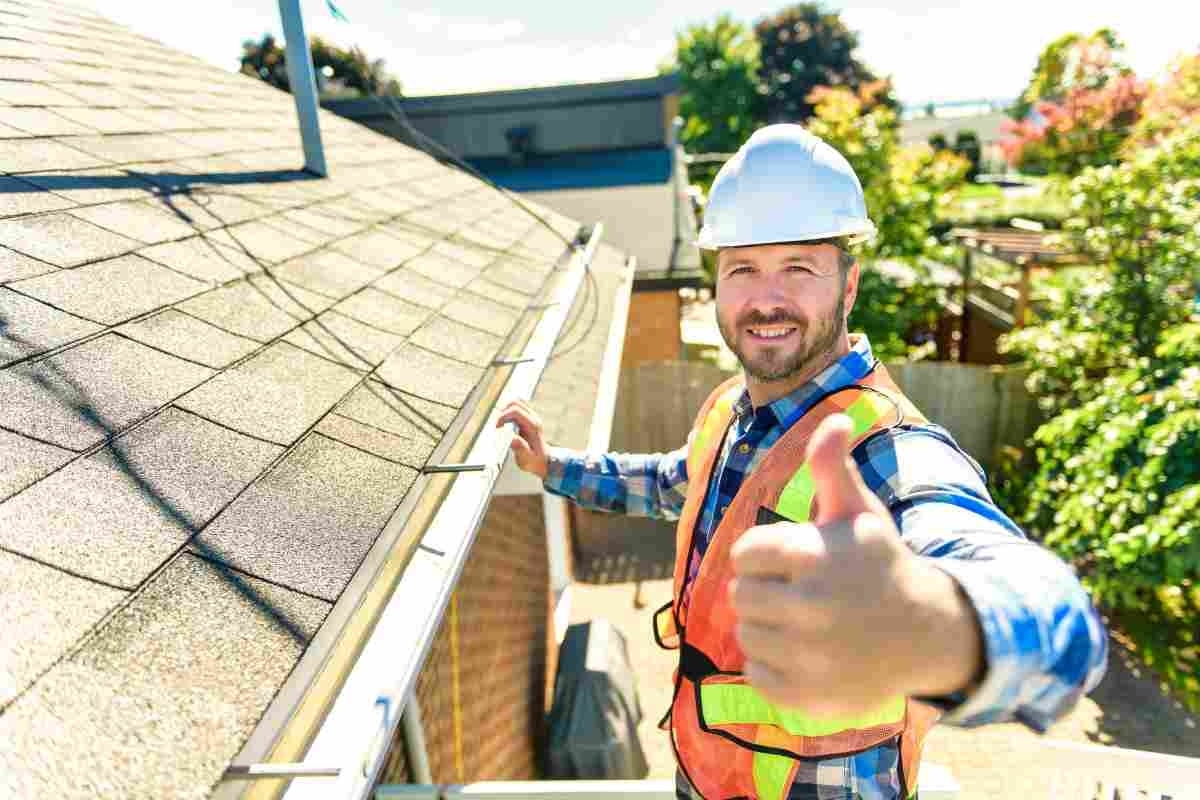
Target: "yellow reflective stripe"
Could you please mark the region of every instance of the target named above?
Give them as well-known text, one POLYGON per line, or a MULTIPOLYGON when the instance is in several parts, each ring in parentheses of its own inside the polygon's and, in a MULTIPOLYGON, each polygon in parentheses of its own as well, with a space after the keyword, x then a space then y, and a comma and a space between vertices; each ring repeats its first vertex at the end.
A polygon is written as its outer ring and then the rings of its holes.
POLYGON ((768 724, 777 726, 796 736, 818 737, 830 735, 852 729, 861 729, 901 722, 904 717, 906 704, 904 697, 896 697, 874 712, 836 717, 815 717, 798 710, 782 708, 771 703, 754 687, 743 684, 702 684, 700 688, 702 721, 708 726, 744 724, 768 724))
MULTIPOLYGON (((811 505, 815 490, 810 467, 806 462, 793 475, 783 489, 775 509, 777 513, 796 522, 804 522, 810 519, 811 505)), ((884 398, 869 392, 864 392, 843 413, 850 417, 853 426, 852 439, 856 439, 866 432, 886 415, 893 412, 893 406, 884 398)))
POLYGON ((729 418, 731 410, 736 398, 735 391, 740 394, 740 389, 736 387, 717 399, 707 415, 701 428, 692 445, 693 451, 702 454, 711 443, 722 423, 729 418))
POLYGON ((777 513, 795 522, 806 522, 810 517, 811 503, 815 493, 815 486, 809 465, 805 463, 793 475, 782 491, 775 509, 777 513))
POLYGON ((784 800, 788 789, 788 783, 794 760, 785 756, 759 752, 755 751, 753 761, 753 776, 758 800, 784 800))
POLYGON ((894 413, 894 405, 886 399, 872 392, 863 392, 858 399, 847 408, 843 413, 850 417, 853 423, 853 429, 852 438, 856 438, 867 432, 872 426, 887 415, 894 413))

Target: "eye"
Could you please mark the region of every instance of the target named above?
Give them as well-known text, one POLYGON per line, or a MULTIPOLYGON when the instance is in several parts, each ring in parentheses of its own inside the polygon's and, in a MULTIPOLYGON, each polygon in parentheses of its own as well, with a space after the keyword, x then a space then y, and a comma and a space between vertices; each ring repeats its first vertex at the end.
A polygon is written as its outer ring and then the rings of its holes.
POLYGON ((728 276, 732 276, 740 274, 747 274, 753 271, 749 265, 739 265, 730 269, 726 274, 728 276))
POLYGON ((809 265, 797 263, 789 265, 787 268, 789 272, 797 272, 805 274, 813 274, 814 270, 809 265))

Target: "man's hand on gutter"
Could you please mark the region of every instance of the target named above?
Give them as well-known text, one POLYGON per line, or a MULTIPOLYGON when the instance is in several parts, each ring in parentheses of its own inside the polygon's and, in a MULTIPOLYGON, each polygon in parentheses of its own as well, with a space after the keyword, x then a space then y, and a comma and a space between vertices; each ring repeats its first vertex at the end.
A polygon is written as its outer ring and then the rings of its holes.
POLYGON ((525 400, 516 400, 506 405, 497 419, 496 427, 511 423, 516 427, 516 433, 510 445, 518 467, 544 480, 548 472, 546 445, 543 436, 543 423, 536 411, 525 400))

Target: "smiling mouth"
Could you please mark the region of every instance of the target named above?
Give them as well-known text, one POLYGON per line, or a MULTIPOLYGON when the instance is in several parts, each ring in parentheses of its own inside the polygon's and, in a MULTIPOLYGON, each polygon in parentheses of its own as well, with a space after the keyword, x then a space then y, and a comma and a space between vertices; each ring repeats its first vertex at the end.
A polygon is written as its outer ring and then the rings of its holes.
POLYGON ((750 327, 746 329, 749 334, 752 338, 764 341, 776 341, 785 338, 793 333, 797 330, 797 326, 787 325, 773 325, 767 326, 750 327))

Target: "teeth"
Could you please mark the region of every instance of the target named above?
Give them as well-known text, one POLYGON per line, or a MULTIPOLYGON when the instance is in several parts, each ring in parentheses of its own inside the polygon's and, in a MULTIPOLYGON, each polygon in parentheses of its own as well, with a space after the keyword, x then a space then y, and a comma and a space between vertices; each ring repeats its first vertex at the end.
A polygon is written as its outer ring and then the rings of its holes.
POLYGON ((749 329, 753 335, 763 338, 780 338, 789 334, 795 329, 790 328, 758 329, 749 329))

